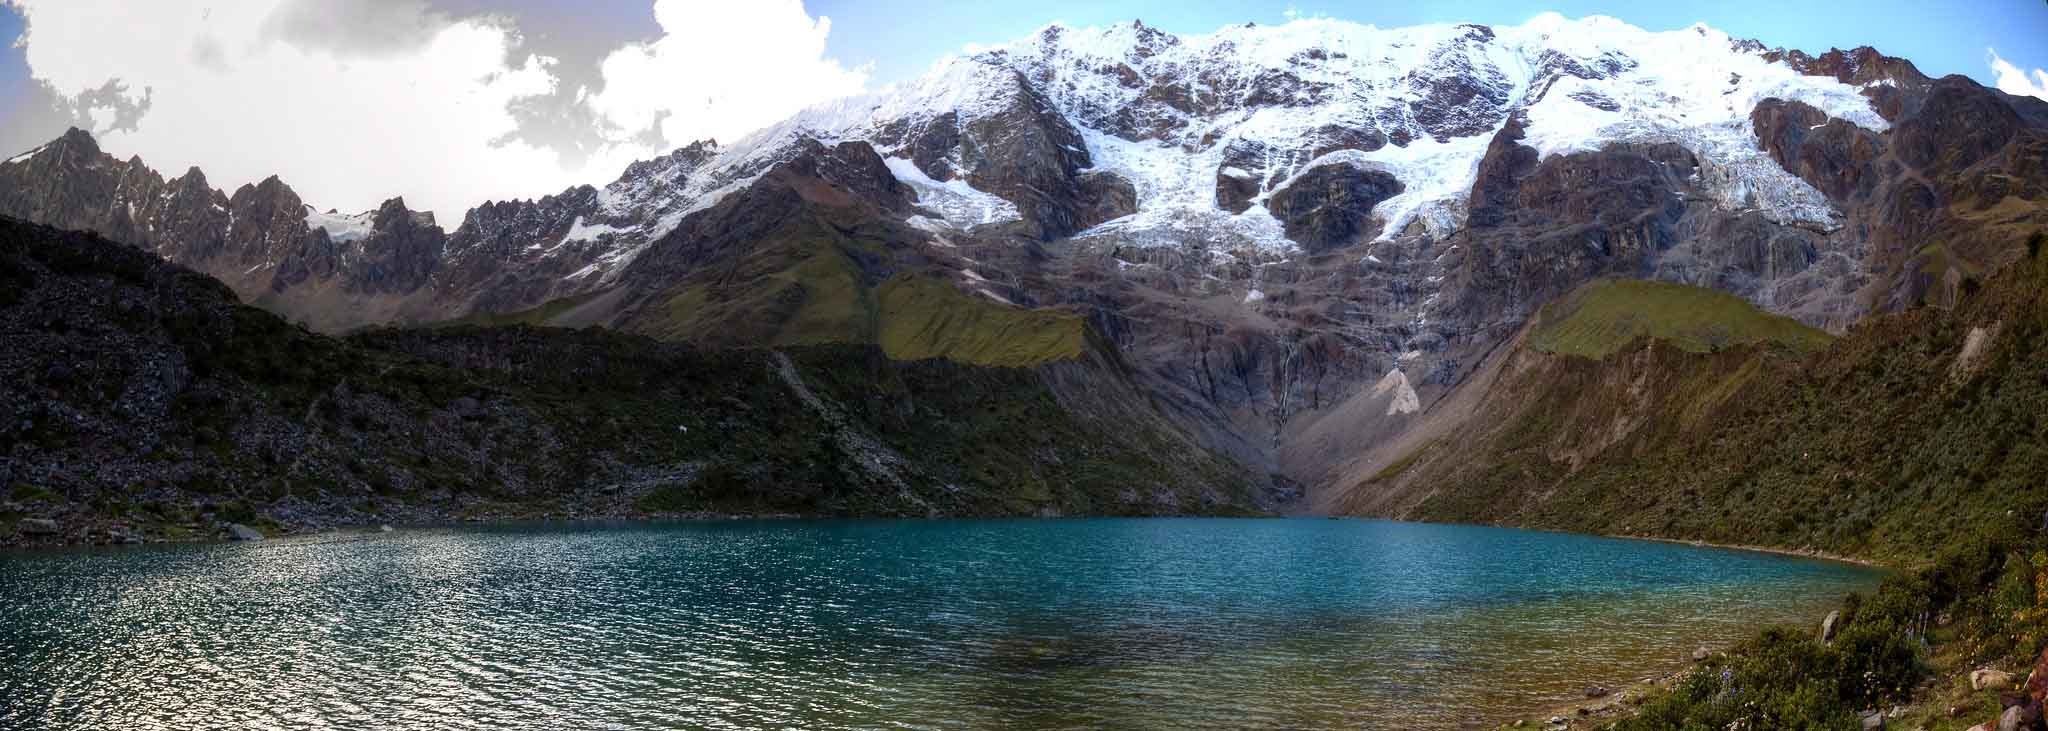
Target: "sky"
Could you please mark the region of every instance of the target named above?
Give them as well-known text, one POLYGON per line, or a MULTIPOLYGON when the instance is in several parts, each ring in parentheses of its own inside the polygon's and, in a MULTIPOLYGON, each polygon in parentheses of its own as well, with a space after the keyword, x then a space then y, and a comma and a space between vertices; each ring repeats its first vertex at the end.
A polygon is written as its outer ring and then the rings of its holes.
POLYGON ((1037 0, 1028 3, 937 0, 169 0, 0 0, 0 87, 0 156, 31 149, 75 125, 92 131, 110 153, 140 156, 167 175, 201 165, 214 186, 228 189, 278 173, 309 202, 346 211, 370 209, 394 194, 451 222, 481 201, 539 197, 577 184, 609 182, 627 164, 703 138, 734 139, 812 104, 910 79, 965 48, 1016 40, 1051 22, 1099 26, 1137 19, 1175 33, 1205 33, 1230 24, 1323 16, 1391 28, 1435 21, 1515 25, 1548 10, 1570 16, 1609 15, 1649 30, 1678 29, 1698 22, 1775 47, 1820 51, 1866 45, 1910 59, 1929 75, 1963 74, 2012 93, 2048 95, 2048 0, 1867 0, 1856 4, 1737 0, 1710 3, 1475 0, 1416 2, 1037 0))

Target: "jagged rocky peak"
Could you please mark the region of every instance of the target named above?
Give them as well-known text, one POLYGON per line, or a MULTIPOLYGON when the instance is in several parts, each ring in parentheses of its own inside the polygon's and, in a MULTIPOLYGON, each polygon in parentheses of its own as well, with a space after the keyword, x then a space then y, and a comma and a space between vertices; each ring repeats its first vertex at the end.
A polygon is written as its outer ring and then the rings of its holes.
POLYGON ((52 153, 60 159, 67 156, 75 160, 90 160, 96 162, 103 153, 96 140, 92 134, 77 127, 70 127, 56 139, 45 145, 8 161, 12 163, 20 163, 47 153, 52 153))
POLYGON ((561 193, 536 200, 487 202, 468 211, 451 239, 451 251, 461 251, 487 244, 494 254, 510 254, 513 247, 530 245, 533 241, 558 240, 585 217, 596 211, 599 192, 594 186, 584 185, 569 188, 561 193))

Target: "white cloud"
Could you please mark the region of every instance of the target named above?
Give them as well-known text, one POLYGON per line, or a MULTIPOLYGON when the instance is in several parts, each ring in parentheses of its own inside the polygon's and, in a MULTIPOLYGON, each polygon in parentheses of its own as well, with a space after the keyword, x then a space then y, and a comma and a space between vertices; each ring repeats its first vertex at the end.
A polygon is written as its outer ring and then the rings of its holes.
POLYGON ((2005 92, 2016 95, 2033 96, 2048 101, 2048 72, 2037 68, 2030 72, 2015 66, 1998 55, 1994 49, 1987 49, 1988 59, 1996 78, 1995 83, 1996 87, 2005 92))
POLYGON ((605 88, 587 98, 590 107, 622 137, 642 133, 658 124, 661 135, 674 145, 709 138, 730 142, 744 133, 771 124, 817 102, 861 92, 868 81, 867 68, 847 69, 825 55, 830 18, 808 16, 800 0, 747 0, 740 2, 708 2, 701 0, 656 0, 652 9, 664 35, 650 43, 627 46, 610 54, 601 65, 605 88))
POLYGON ((27 18, 26 55, 31 75, 71 98, 119 79, 128 102, 151 103, 133 128, 113 129, 111 113, 94 117, 102 147, 119 156, 138 155, 167 174, 200 165, 215 186, 229 189, 277 173, 313 205, 360 211, 401 194, 413 208, 432 210, 451 228, 467 208, 488 199, 537 197, 578 183, 607 183, 631 160, 666 152, 627 132, 645 130, 659 118, 663 135, 675 145, 704 135, 736 136, 826 98, 859 91, 867 78, 824 57, 828 19, 811 20, 798 0, 733 3, 739 7, 657 0, 654 9, 667 34, 651 44, 622 47, 604 63, 606 86, 598 93, 559 88, 554 58, 511 54, 522 40, 510 17, 449 19, 411 0, 379 1, 373 19, 395 42, 309 38, 303 31, 306 0, 2 0, 27 18), (513 139, 518 123, 508 104, 558 92, 573 95, 619 129, 607 132, 608 145, 569 169, 556 150, 513 139))

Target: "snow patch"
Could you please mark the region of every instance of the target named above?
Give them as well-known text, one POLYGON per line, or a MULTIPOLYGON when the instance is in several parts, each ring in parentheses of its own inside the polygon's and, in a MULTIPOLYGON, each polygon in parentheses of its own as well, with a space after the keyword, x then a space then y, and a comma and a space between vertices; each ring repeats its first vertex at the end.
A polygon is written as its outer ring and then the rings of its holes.
POLYGON ((1375 397, 1386 395, 1391 396, 1386 415, 1391 416, 1415 413, 1421 411, 1419 394, 1414 390, 1404 372, 1398 367, 1393 369, 1374 386, 1370 395, 1375 397))
MULTIPOLYGON (((907 158, 891 157, 884 160, 885 164, 898 180, 910 186, 917 193, 919 206, 940 215, 945 222, 959 229, 1021 220, 1021 215, 1015 205, 997 196, 975 189, 964 180, 957 178, 942 182, 932 179, 907 158)), ((913 216, 930 221, 929 217, 913 216)))
POLYGON ((354 214, 341 214, 332 210, 322 213, 310 206, 306 206, 306 223, 310 229, 321 229, 326 231, 331 239, 337 243, 354 241, 366 238, 374 232, 375 211, 370 211, 354 214))
POLYGON ((569 231, 564 237, 563 242, 584 241, 596 241, 605 236, 627 233, 631 230, 602 223, 593 224, 587 223, 583 217, 579 216, 573 223, 569 231))
POLYGON ((27 161, 33 158, 49 146, 44 145, 8 159, 4 164, 19 164, 27 161))

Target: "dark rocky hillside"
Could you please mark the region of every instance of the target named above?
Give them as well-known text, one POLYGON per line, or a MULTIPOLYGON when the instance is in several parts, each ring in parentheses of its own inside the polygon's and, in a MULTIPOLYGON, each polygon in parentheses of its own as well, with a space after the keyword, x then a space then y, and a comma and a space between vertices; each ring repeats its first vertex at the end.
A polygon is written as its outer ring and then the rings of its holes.
POLYGON ((27 543, 108 542, 214 536, 229 522, 288 532, 332 526, 487 517, 620 516, 699 513, 924 516, 1245 513, 1260 509, 1237 466, 1196 447, 1132 387, 1126 365, 1092 344, 1034 368, 981 368, 939 360, 893 361, 872 345, 705 351, 607 331, 465 326, 423 331, 373 331, 342 339, 313 333, 238 301, 223 284, 126 244, 0 219, 0 458, 0 540, 27 543))

